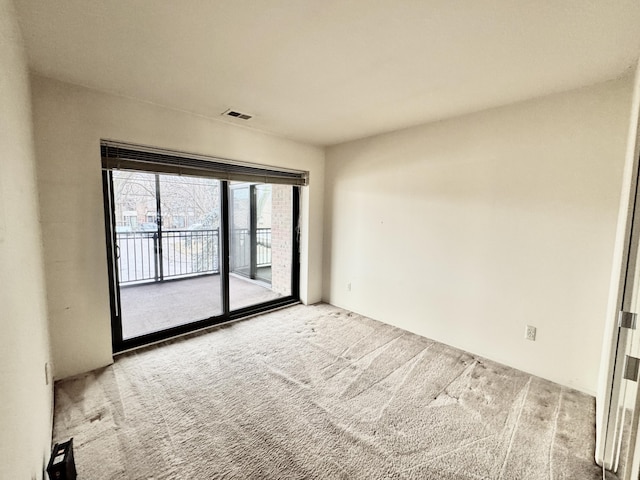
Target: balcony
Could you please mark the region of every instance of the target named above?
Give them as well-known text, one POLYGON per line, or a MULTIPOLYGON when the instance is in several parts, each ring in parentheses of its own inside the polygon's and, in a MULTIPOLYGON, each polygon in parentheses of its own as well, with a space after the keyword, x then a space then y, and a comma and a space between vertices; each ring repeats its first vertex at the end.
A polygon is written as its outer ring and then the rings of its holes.
MULTIPOLYGON (((199 229, 195 230, 116 232, 123 338, 128 339, 222 314, 221 257, 220 229, 199 229)), ((234 310, 272 300, 283 296, 271 288, 271 229, 261 228, 256 230, 253 245, 249 229, 233 229, 230 236, 230 309, 234 310)))

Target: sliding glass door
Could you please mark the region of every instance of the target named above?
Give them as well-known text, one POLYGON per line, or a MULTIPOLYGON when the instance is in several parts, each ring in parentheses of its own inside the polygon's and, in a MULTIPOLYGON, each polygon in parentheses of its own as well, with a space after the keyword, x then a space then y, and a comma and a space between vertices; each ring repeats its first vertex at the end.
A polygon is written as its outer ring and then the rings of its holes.
POLYGON ((239 309, 267 301, 290 296, 292 292, 291 276, 293 261, 292 253, 293 223, 292 213, 293 209, 292 187, 284 185, 256 184, 241 182, 231 182, 229 191, 230 253, 230 301, 231 309, 239 309))
POLYGON ((113 171, 112 176, 114 208, 113 216, 120 305, 120 319, 123 341, 223 314, 222 298, 220 232, 220 181, 211 179, 126 171, 113 171))
POLYGON ((298 274, 297 255, 298 187, 290 185, 229 181, 193 175, 186 176, 131 170, 104 169, 103 174, 114 346, 115 352, 297 301, 298 297, 298 274))

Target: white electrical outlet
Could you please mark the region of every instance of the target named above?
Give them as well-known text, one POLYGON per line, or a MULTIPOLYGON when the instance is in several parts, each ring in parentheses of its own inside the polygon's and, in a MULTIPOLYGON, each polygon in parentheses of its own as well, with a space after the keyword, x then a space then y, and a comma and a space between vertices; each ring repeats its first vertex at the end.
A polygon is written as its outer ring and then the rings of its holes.
POLYGON ((525 339, 532 341, 536 341, 536 327, 528 325, 527 324, 525 331, 525 339))
POLYGON ((350 292, 352 288, 351 283, 350 281, 347 285, 347 290, 350 292))

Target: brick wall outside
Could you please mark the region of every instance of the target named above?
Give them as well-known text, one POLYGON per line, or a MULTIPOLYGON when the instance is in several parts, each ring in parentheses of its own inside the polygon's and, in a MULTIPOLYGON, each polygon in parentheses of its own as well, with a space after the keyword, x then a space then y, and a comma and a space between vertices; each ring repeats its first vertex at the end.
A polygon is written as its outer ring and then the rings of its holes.
POLYGON ((291 295, 292 258, 292 227, 293 223, 292 212, 292 187, 285 185, 272 185, 271 233, 272 237, 271 241, 272 249, 272 290, 283 295, 291 295))

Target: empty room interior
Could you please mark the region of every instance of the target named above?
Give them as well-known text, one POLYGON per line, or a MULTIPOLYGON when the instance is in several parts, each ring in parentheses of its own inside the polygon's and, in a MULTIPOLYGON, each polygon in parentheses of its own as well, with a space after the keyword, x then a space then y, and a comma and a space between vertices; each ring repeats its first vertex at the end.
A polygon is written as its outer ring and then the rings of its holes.
POLYGON ((640 114, 640 1, 545 0, 536 2, 411 0, 69 1, 0 0, 0 440, 0 478, 46 480, 69 459, 51 456, 53 446, 72 440, 77 479, 323 478, 474 479, 639 479, 640 343, 636 329, 640 284, 639 118, 640 114))

